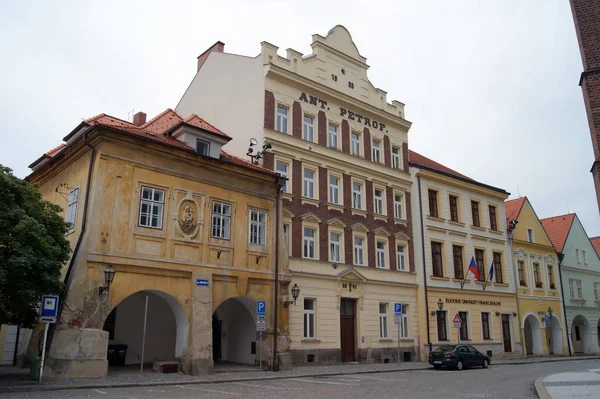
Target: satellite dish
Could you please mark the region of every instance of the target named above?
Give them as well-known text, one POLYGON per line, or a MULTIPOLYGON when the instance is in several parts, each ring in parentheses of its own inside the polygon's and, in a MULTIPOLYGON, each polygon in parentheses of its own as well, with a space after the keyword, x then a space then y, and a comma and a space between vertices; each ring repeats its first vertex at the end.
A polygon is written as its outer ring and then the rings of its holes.
POLYGON ((255 138, 251 138, 250 141, 250 145, 253 146, 258 144, 258 142, 255 138))

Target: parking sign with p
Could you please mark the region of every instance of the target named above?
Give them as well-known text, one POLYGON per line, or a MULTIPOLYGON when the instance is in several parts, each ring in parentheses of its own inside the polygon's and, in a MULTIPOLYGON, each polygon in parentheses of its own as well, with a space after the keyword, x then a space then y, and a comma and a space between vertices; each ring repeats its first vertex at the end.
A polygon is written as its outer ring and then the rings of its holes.
POLYGON ((266 301, 264 300, 259 300, 257 301, 256 310, 257 318, 260 319, 265 319, 266 317, 266 301))

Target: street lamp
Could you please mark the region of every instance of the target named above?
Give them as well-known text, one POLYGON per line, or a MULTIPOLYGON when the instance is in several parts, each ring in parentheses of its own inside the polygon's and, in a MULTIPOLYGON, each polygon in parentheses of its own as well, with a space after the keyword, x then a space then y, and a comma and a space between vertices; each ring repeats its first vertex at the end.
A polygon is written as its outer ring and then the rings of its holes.
POLYGON ((116 271, 112 266, 110 263, 104 270, 105 284, 104 286, 100 286, 99 289, 99 295, 101 295, 106 291, 108 294, 110 286, 113 282, 116 271))
POLYGON ((443 309, 444 302, 443 302, 440 297, 437 302, 437 304, 438 310, 435 310, 431 311, 431 316, 435 316, 438 312, 442 311, 443 309))
POLYGON ((297 285, 296 282, 293 287, 291 289, 293 301, 283 301, 284 306, 285 308, 289 307, 289 305, 293 303, 295 306, 296 302, 296 301, 299 295, 300 289, 297 285))
POLYGON ((547 311, 550 317, 553 315, 553 309, 549 306, 548 310, 547 311))

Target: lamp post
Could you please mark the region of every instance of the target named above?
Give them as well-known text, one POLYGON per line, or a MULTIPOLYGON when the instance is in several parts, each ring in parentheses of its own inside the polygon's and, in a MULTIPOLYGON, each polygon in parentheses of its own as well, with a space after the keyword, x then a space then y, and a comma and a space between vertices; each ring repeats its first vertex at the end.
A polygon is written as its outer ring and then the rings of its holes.
POLYGON ((549 306, 547 311, 548 317, 548 319, 546 323, 546 332, 549 351, 549 352, 552 356, 553 352, 552 336, 552 331, 550 327, 551 325, 551 318, 553 314, 553 309, 549 306))
POLYGON ((105 292, 109 292, 110 285, 112 284, 116 271, 112 266, 110 263, 104 270, 105 285, 100 287, 99 288, 99 295, 101 295, 105 292))
POLYGON ((294 304, 295 306, 298 296, 299 298, 300 289, 296 283, 295 283, 291 289, 291 290, 293 301, 286 300, 284 301, 283 302, 285 308, 289 307, 290 304, 294 304))

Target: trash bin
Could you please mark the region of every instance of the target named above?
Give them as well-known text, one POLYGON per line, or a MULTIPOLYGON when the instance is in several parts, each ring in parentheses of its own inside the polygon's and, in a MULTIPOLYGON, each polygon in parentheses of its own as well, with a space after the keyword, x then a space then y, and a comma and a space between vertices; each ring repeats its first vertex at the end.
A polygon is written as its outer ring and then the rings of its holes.
POLYGON ((35 380, 39 380, 40 372, 40 368, 41 360, 40 356, 32 356, 30 359, 30 363, 29 378, 35 380))
POLYGON ((112 344, 108 346, 107 357, 109 367, 110 366, 125 366, 126 355, 128 347, 127 345, 119 344, 112 344))
POLYGON ((491 358, 492 358, 492 350, 487 350, 487 356, 491 358))

